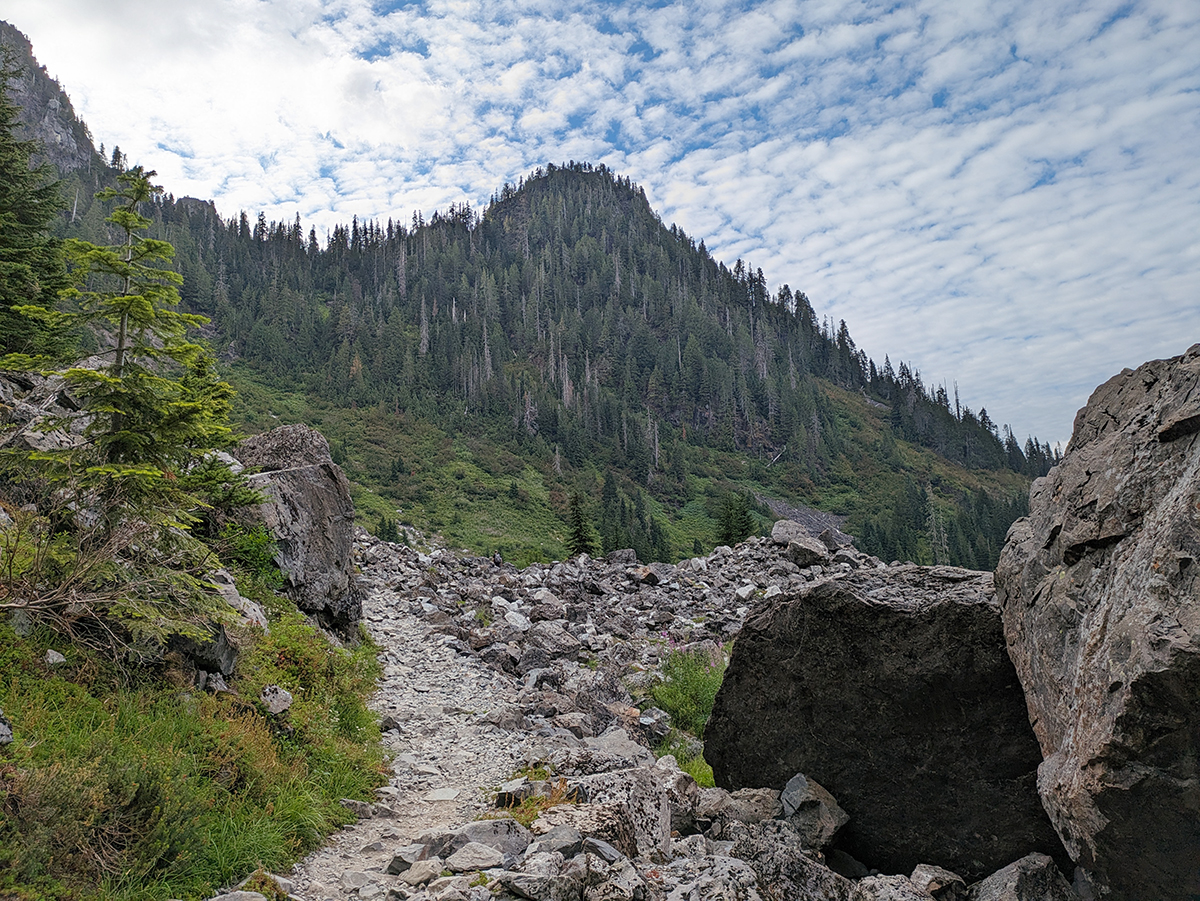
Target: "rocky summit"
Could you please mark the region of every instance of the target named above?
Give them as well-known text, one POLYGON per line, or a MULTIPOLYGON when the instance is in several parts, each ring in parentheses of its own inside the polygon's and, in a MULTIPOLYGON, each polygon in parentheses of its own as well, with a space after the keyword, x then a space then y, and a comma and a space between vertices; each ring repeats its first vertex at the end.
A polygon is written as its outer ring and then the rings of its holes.
POLYGON ((1065 461, 1033 485, 1029 517, 1013 524, 996 577, 1007 639, 1044 758, 1037 782, 1042 800, 1071 854, 1105 897, 1115 899, 1185 899, 1200 897, 1200 584, 1200 344, 1181 355, 1122 372, 1098 388, 1078 415, 1065 461))
MULTIPOLYGON (((360 820, 277 882, 283 890, 305 901, 352 899, 595 901, 772 901, 776 899, 997 899, 1072 898, 1071 889, 1051 857, 1036 853, 1036 841, 982 879, 961 875, 914 851, 917 866, 883 873, 839 847, 838 836, 854 824, 854 814, 811 773, 732 789, 699 787, 670 755, 654 759, 671 727, 664 712, 648 705, 647 693, 673 649, 721 655, 753 609, 828 584, 872 579, 898 593, 917 575, 912 566, 894 566, 783 524, 773 540, 759 538, 675 565, 639 563, 630 551, 516 570, 504 563, 435 548, 425 553, 358 532, 354 550, 366 626, 381 648, 385 674, 372 704, 380 715, 394 775, 372 804, 347 801, 360 820)), ((931 570, 924 577, 975 592, 981 573, 964 580, 931 570)), ((898 806, 909 803, 898 772, 890 782, 898 806)), ((253 893, 234 889, 226 898, 257 901, 253 893)), ((911 818, 896 837, 916 834, 911 818)), ((933 724, 938 712, 925 710, 923 722, 933 724)), ((913 655, 928 649, 914 641, 913 655)))

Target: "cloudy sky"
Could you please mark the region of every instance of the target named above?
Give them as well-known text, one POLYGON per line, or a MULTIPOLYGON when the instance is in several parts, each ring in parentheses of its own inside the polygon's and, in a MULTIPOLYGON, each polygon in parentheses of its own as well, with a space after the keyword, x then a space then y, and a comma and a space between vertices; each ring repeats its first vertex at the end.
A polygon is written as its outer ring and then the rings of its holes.
POLYGON ((654 207, 730 264, 741 256, 779 285, 805 290, 819 315, 846 320, 859 346, 876 359, 909 360, 930 384, 957 382, 963 402, 1026 435, 1065 444, 1075 412, 1095 386, 1127 366, 1179 353, 1200 339, 1200 4, 1192 0, 1039 0, 900 0, 885 2, 695 0, 571 3, 552 0, 5 0, 0 14, 31 37, 38 59, 62 82, 98 141, 157 171, 168 191, 215 199, 223 215, 301 216, 321 231, 352 216, 407 218, 462 201, 481 206, 499 186, 546 162, 600 161, 644 186, 654 207))

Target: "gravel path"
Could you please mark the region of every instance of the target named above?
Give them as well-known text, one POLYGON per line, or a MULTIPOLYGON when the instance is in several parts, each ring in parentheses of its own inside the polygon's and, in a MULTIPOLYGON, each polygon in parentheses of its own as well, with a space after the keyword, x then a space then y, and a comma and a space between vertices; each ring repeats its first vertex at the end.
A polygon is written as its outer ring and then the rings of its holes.
POLYGON ((370 706, 383 717, 391 717, 399 727, 385 732, 384 745, 392 756, 392 776, 369 816, 335 834, 330 843, 298 864, 292 872, 296 895, 306 901, 338 901, 349 898, 383 898, 388 889, 401 883, 383 872, 397 849, 424 832, 474 819, 485 809, 485 790, 500 785, 523 765, 526 735, 507 732, 486 721, 486 713, 514 703, 517 687, 513 680, 443 645, 444 636, 431 632, 427 621, 407 611, 415 603, 407 591, 389 588, 373 579, 371 569, 364 566, 364 622, 380 648, 385 673, 370 706))

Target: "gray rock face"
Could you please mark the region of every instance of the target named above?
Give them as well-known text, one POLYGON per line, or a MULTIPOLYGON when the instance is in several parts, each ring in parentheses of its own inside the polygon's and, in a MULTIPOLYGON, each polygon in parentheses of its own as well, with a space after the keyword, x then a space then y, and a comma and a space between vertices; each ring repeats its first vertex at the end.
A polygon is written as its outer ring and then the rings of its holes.
POLYGON ((1010 652, 1027 695, 1030 717, 1045 757, 1038 774, 1042 800, 1072 857, 1117 899, 1180 899, 1200 896, 1200 711, 1200 565, 1200 344, 1180 356, 1122 372, 1097 389, 1077 417, 1065 461, 1032 486, 1029 518, 1013 525, 997 571, 997 585, 1010 652))
POLYGON ((285 575, 287 592, 302 611, 315 615, 324 626, 347 637, 353 635, 361 615, 361 598, 353 578, 353 533, 354 511, 346 476, 332 460, 326 439, 318 431, 302 425, 288 425, 244 440, 234 454, 245 467, 261 468, 262 472, 249 477, 250 484, 262 490, 267 500, 258 508, 256 518, 275 536, 279 549, 276 561, 285 575))
POLYGON ((821 580, 762 604, 749 616, 741 633, 705 735, 705 754, 721 787, 782 786, 798 771, 821 782, 851 818, 835 845, 884 872, 909 872, 921 862, 938 864, 975 879, 1034 849, 1065 856, 1037 796, 1035 780, 1040 754, 1028 722, 1024 698, 1005 648, 991 575, 947 567, 905 567, 851 571, 840 578, 821 580))

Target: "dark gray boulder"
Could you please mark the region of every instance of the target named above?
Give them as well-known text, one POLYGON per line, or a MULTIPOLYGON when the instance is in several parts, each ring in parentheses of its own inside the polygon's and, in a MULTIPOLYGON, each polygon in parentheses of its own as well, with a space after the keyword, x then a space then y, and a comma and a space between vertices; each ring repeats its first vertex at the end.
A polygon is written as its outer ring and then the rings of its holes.
POLYGON ((891 873, 910 873, 918 863, 932 863, 976 879, 1035 849, 1066 858, 1038 799, 1035 780, 1040 757, 1015 671, 1006 653, 991 575, 954 568, 910 566, 854 571, 840 578, 825 579, 770 600, 751 613, 737 641, 705 735, 705 753, 720 786, 735 789, 750 786, 782 787, 799 771, 821 783, 851 818, 833 844, 870 866, 891 873))
POLYGON ((996 576, 1010 653, 1026 692, 1031 719, 1045 758, 1038 775, 1042 799, 1071 855, 1111 899, 1185 899, 1200 895, 1200 555, 1200 343, 1182 355, 1124 371, 1098 388, 1077 417, 1065 460, 1032 486, 1029 518, 1013 524, 996 576))
POLYGON ((361 598, 354 580, 352 555, 354 515, 348 480, 332 459, 326 439, 316 430, 303 425, 288 425, 244 440, 233 454, 246 468, 260 470, 247 478, 267 499, 250 516, 251 521, 263 523, 276 539, 278 550, 276 561, 285 576, 286 591, 302 611, 313 615, 323 626, 346 637, 353 637, 361 614, 361 598))

